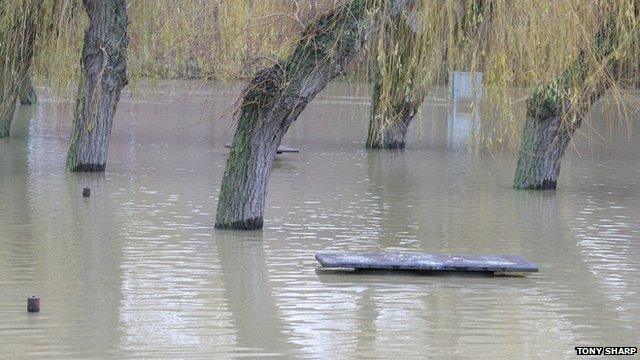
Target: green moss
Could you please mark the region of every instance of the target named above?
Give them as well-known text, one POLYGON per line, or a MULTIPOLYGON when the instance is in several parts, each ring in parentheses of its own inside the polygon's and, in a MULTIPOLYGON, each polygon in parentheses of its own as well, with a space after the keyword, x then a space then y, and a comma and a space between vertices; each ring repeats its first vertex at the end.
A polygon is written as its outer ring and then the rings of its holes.
POLYGON ((595 51, 594 55, 599 59, 596 65, 592 60, 587 59, 587 53, 583 50, 577 55, 575 59, 559 77, 550 83, 541 85, 535 89, 527 104, 527 112, 528 116, 542 120, 555 116, 562 116, 562 107, 566 104, 571 104, 574 108, 578 107, 582 107, 582 104, 572 104, 572 94, 577 94, 583 91, 590 76, 603 69, 594 69, 594 66, 598 66, 605 65, 605 70, 612 72, 616 71, 617 62, 615 58, 610 58, 618 46, 620 40, 615 26, 610 25, 605 27, 599 32, 595 40, 595 51))

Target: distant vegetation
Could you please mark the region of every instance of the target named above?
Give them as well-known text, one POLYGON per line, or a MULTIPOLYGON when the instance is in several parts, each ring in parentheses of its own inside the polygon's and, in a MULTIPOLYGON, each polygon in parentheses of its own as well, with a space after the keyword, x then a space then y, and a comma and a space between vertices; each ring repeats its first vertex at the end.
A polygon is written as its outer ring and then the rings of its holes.
MULTIPOLYGON (((140 77, 163 78, 191 78, 236 79, 251 75, 253 71, 286 52, 291 42, 304 28, 311 17, 333 5, 333 0, 298 1, 282 0, 128 0, 127 4, 129 20, 128 31, 130 42, 128 59, 130 76, 135 79, 140 77)), ((38 74, 57 83, 70 80, 73 75, 66 70, 79 70, 78 61, 87 20, 82 13, 81 0, 57 0, 63 11, 53 15, 59 17, 52 19, 56 24, 57 41, 42 45, 38 62, 38 74), (63 63, 68 65, 62 73, 53 70, 63 63)))

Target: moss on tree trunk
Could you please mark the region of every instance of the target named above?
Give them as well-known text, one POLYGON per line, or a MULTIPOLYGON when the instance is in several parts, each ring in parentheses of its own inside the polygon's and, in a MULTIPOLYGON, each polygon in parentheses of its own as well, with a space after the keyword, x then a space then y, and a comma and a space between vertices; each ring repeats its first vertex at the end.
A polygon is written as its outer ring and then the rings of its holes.
MULTIPOLYGON (((262 228, 264 207, 267 191, 267 183, 278 146, 290 126, 313 98, 326 86, 329 81, 344 72, 345 68, 356 55, 375 26, 374 18, 370 12, 376 2, 371 0, 352 0, 339 5, 334 9, 312 21, 303 33, 293 52, 289 57, 258 73, 244 90, 240 107, 236 115, 237 127, 222 182, 219 198, 215 226, 220 229, 254 230, 262 228)), ((395 7, 399 11, 410 4, 412 0, 395 0, 395 7)))
POLYGON ((106 166, 108 146, 114 116, 122 88, 127 85, 126 49, 128 43, 126 29, 127 25, 126 0, 84 0, 83 5, 89 16, 89 27, 85 34, 81 63, 83 71, 78 90, 67 162, 67 168, 71 171, 103 171, 106 166))
POLYGON ((33 56, 36 37, 36 20, 42 6, 41 2, 34 0, 12 5, 0 2, 0 16, 4 18, 0 30, 0 71, 0 138, 10 136, 11 125, 19 90, 28 73, 33 56))
POLYGON ((415 92, 413 84, 409 85, 403 89, 395 87, 387 90, 387 95, 392 104, 385 104, 381 102, 382 84, 382 79, 377 74, 371 102, 371 113, 366 144, 366 148, 371 149, 404 149, 406 140, 407 129, 419 108, 424 96, 422 91, 415 92), (410 91, 409 95, 402 90, 410 91), (407 99, 408 96, 413 99, 407 99))

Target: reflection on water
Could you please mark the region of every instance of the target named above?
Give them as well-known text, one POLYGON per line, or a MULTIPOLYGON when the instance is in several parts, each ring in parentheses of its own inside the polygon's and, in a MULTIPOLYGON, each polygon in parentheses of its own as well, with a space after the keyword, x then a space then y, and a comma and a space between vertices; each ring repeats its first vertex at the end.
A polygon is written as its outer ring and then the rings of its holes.
POLYGON ((514 159, 509 154, 474 155, 462 150, 447 150, 449 108, 444 93, 434 94, 410 130, 409 149, 403 152, 364 151, 368 94, 338 83, 312 104, 290 131, 285 143, 301 148, 301 154, 279 156, 273 170, 263 232, 244 233, 212 230, 217 194, 227 153, 222 143, 230 136, 229 109, 238 90, 208 85, 196 88, 192 83, 165 83, 156 88, 139 87, 133 94, 124 94, 117 116, 106 174, 71 174, 64 171, 71 104, 46 99, 38 106, 17 109, 13 138, 0 141, 0 353, 7 357, 209 357, 271 356, 277 358, 465 357, 520 358, 524 351, 546 358, 573 357, 575 345, 638 345, 640 316, 640 222, 638 141, 614 140, 606 144, 578 142, 579 158, 573 151, 564 162, 558 192, 514 192, 510 188, 514 159), (520 254, 539 264, 542 272, 523 278, 496 278, 473 275, 442 276, 386 273, 342 274, 317 273, 313 252, 323 249, 520 254), (42 313, 26 314, 25 298, 34 292, 42 298, 42 313), (81 198, 81 189, 92 187, 92 198, 81 198))
POLYGON ((475 110, 471 110, 471 112, 458 112, 457 106, 454 106, 449 121, 448 144, 448 148, 455 148, 464 147, 470 140, 473 135, 479 133, 481 121, 479 112, 475 110))

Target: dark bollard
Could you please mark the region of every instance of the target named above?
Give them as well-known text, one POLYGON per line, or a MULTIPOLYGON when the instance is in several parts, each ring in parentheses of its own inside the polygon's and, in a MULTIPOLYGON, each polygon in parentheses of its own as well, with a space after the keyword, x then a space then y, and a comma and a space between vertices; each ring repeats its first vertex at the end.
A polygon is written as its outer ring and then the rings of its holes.
POLYGON ((30 312, 40 312, 40 299, 38 298, 34 295, 34 296, 28 298, 27 301, 27 311, 30 312))
POLYGON ((82 196, 85 197, 90 197, 91 191, 91 189, 89 188, 84 188, 83 191, 82 196))

